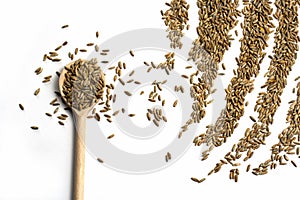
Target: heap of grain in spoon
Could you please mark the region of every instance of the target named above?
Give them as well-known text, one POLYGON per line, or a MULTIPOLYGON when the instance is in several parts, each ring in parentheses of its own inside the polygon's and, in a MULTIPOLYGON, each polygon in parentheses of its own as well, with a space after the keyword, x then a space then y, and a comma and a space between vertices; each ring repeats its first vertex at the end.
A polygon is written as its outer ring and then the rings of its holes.
POLYGON ((80 111, 88 108, 92 106, 96 103, 103 98, 103 92, 105 85, 103 76, 102 72, 100 68, 97 64, 97 59, 93 59, 86 61, 80 59, 69 65, 65 67, 66 73, 64 74, 65 78, 62 86, 63 92, 63 97, 67 104, 74 109, 80 111))

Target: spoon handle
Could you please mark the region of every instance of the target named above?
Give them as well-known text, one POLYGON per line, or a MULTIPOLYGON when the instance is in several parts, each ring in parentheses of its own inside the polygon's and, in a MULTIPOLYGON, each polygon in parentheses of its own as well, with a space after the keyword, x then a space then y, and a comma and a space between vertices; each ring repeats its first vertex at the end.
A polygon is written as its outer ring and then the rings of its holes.
POLYGON ((74 156, 73 183, 73 200, 83 200, 84 198, 84 181, 85 161, 85 136, 86 122, 86 118, 83 116, 77 116, 79 115, 75 116, 75 128, 76 132, 74 136, 74 156))

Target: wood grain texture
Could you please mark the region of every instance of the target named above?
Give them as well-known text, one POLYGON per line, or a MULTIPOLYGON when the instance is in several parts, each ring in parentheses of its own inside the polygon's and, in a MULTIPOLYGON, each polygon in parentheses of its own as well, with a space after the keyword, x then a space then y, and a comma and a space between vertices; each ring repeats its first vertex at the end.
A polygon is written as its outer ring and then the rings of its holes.
POLYGON ((85 164, 85 138, 86 118, 86 114, 79 113, 81 114, 75 114, 75 124, 76 132, 74 136, 74 160, 73 167, 74 165, 73 174, 73 200, 83 200, 84 198, 84 184, 85 164))

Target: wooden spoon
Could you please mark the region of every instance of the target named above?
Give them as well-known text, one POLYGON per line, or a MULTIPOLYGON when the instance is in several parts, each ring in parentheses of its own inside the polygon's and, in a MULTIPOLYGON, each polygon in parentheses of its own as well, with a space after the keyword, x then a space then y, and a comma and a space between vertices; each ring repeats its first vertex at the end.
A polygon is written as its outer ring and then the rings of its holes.
MULTIPOLYGON (((73 172, 73 184, 72 189, 73 195, 72 199, 75 200, 83 200, 84 198, 84 182, 85 160, 85 140, 86 120, 87 116, 94 106, 98 103, 99 99, 91 106, 85 109, 80 111, 69 105, 64 96, 63 90, 63 86, 65 79, 65 75, 67 71, 64 67, 61 73, 59 79, 59 90, 61 94, 62 98, 67 105, 72 109, 75 122, 75 128, 76 132, 74 136, 74 154, 73 167, 74 165, 73 172)), ((104 82, 104 76, 102 72, 101 73, 101 77, 104 82)), ((65 67, 68 67, 74 63, 74 62, 70 63, 65 67)))

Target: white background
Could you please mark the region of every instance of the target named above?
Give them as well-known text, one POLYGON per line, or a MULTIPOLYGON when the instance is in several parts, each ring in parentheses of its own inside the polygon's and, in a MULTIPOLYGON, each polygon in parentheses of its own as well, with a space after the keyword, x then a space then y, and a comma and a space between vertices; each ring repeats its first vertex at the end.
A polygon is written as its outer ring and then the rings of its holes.
MULTIPOLYGON (((42 85, 33 72, 38 66, 43 66, 42 55, 67 39, 73 47, 82 46, 89 42, 95 42, 95 31, 100 30, 102 42, 122 32, 140 28, 164 28, 159 11, 167 8, 161 0, 144 1, 140 0, 80 1, 37 1, 29 0, 27 1, 4 1, 0 7, 1 23, 0 53, 1 59, 0 87, 1 91, 0 106, 0 200, 63 200, 70 199, 70 185, 72 145, 70 141, 73 131, 70 123, 65 127, 58 126, 56 120, 50 121, 43 116, 45 111, 51 112, 52 108, 48 103, 51 91, 42 85), (37 87, 41 87, 42 91, 39 97, 35 98, 32 94, 37 87), (37 124, 42 127, 36 133, 29 128, 32 124, 37 124), (26 111, 22 113, 17 106, 20 101, 24 104, 26 111), (66 23, 71 27, 66 31, 59 28, 66 23)), ((116 172, 102 166, 88 154, 86 159, 85 200, 107 199, 111 200, 120 199, 176 199, 195 198, 266 199, 293 198, 297 196, 298 186, 297 182, 300 178, 299 170, 290 165, 281 167, 265 176, 255 177, 250 173, 241 173, 238 184, 228 180, 228 173, 229 167, 217 174, 213 175, 200 185, 191 181, 190 177, 194 176, 200 178, 204 177, 215 164, 231 147, 251 124, 249 117, 253 109, 259 89, 264 82, 263 76, 267 69, 270 60, 266 58, 261 67, 261 72, 255 84, 256 90, 247 97, 250 103, 245 116, 241 119, 239 127, 226 144, 212 152, 211 156, 205 163, 199 160, 200 147, 191 147, 186 155, 169 168, 152 174, 142 175, 130 175, 116 172)), ((267 144, 255 152, 255 157, 250 161, 254 165, 269 158, 269 148, 276 140, 279 132, 286 126, 285 121, 288 102, 296 97, 291 92, 296 83, 292 80, 300 74, 295 68, 290 77, 284 94, 282 98, 282 106, 278 109, 275 122, 271 129, 273 133, 267 140, 267 144)), ((225 54, 225 62, 227 67, 226 76, 222 78, 225 86, 233 75, 232 70, 237 68, 234 58, 239 54, 239 44, 237 38, 233 44, 231 50, 225 54)), ((196 38, 197 12, 195 1, 187 1, 191 4, 190 15, 191 30, 186 34, 192 38, 196 38)), ((210 121, 209 115, 201 124, 201 130, 205 131, 205 127, 210 121)), ((273 39, 270 39, 270 47, 266 50, 271 53, 273 39)), ((51 73, 56 70, 47 68, 45 73, 51 73)), ((244 172, 246 165, 239 169, 244 172)), ((298 61, 294 68, 300 66, 298 61)))

